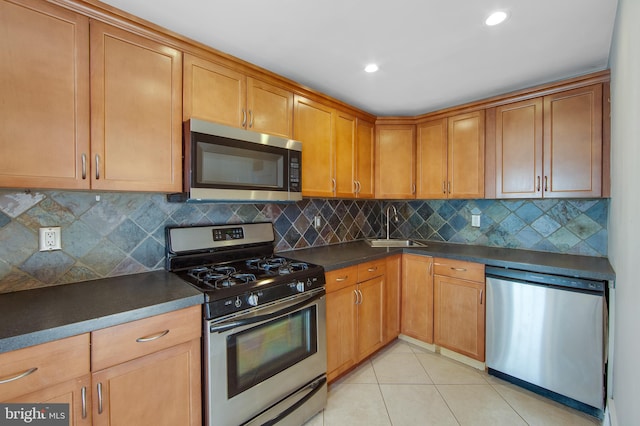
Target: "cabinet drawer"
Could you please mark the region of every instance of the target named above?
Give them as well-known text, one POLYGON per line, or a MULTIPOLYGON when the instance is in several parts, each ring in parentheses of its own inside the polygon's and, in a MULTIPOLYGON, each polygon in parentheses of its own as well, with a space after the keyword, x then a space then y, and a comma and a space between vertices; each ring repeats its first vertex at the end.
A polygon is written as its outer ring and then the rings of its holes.
POLYGON ((91 332, 92 349, 91 354, 92 371, 96 371, 170 347, 185 342, 201 337, 202 324, 201 307, 200 305, 131 322, 91 332))
POLYGON ((90 370, 89 342, 89 333, 71 337, 22 349, 0 354, 0 383, 0 398, 1 402, 88 374, 90 370))
POLYGON ((385 258, 380 260, 367 262, 357 265, 358 273, 358 282, 362 282, 378 276, 386 274, 386 262, 385 258))
POLYGON ((357 265, 356 265, 328 272, 325 273, 326 285, 326 291, 329 292, 335 291, 348 286, 356 284, 358 280, 358 269, 357 265))
POLYGON ((478 282, 484 282, 485 276, 484 277, 485 268, 485 264, 450 259, 436 258, 434 261, 434 271, 435 275, 440 275, 478 282))

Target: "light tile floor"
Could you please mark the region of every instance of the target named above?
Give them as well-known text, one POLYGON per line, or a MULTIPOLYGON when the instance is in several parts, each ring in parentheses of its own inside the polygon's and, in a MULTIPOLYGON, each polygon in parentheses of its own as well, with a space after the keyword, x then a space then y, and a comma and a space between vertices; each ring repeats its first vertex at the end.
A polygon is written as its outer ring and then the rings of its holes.
POLYGON ((304 426, 368 426, 465 425, 500 426, 533 425, 537 426, 580 425, 592 426, 602 424, 599 420, 491 376, 481 371, 415 346, 401 340, 397 340, 347 375, 330 385, 326 409, 307 422, 304 426))

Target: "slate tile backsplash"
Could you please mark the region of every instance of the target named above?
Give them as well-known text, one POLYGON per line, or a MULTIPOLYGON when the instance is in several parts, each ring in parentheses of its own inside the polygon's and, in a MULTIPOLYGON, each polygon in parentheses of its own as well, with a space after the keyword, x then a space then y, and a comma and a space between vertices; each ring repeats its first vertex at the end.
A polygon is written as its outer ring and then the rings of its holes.
MULTIPOLYGON (((384 211, 390 202, 376 201, 309 199, 293 204, 182 204, 168 203, 162 194, 46 191, 22 192, 0 189, 0 293, 154 270, 164 268, 164 226, 175 225, 239 223, 261 221, 273 221, 276 232, 276 251, 332 244, 386 235, 384 211), (62 251, 38 252, 38 227, 60 226, 62 230, 62 251), (322 226, 316 230, 312 225, 316 215, 321 217, 322 226)), ((399 220, 391 223, 391 237, 411 238, 597 256, 607 256, 607 224, 609 201, 605 199, 588 200, 441 200, 393 202, 398 211, 399 220), (471 213, 481 215, 481 228, 471 227, 471 213)))

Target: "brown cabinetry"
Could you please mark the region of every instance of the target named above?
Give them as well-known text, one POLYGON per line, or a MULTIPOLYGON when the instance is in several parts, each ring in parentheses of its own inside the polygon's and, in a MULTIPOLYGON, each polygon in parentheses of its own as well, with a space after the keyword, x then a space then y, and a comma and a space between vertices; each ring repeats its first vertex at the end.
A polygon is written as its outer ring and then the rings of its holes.
POLYGON ((374 182, 374 141, 373 134, 374 124, 346 113, 337 110, 336 123, 336 185, 335 196, 343 198, 373 198, 374 182))
POLYGON ((434 342, 433 331, 434 306, 433 277, 433 257, 418 255, 402 254, 402 286, 401 333, 408 336, 430 344, 434 342))
POLYGON ((192 117, 288 138, 292 136, 293 124, 293 93, 280 87, 252 77, 248 77, 244 73, 186 53, 184 59, 184 83, 183 96, 184 102, 183 117, 185 121, 192 117))
POLYGON ((18 4, 4 0, 0 2, 0 24, 6 33, 0 44, 11 60, 3 61, 0 71, 4 77, 0 87, 4 100, 0 108, 0 138, 3 142, 0 158, 0 186, 13 187, 155 191, 178 191, 181 187, 181 53, 158 42, 102 23, 65 9, 43 2, 24 1, 18 4))
POLYGON ((4 402, 57 403, 70 403, 69 413, 71 425, 91 425, 90 398, 90 375, 89 334, 83 334, 6 353, 0 354, 0 401, 4 402))
POLYGON ((384 343, 386 344, 397 338, 401 331, 401 294, 402 272, 402 255, 394 255, 386 258, 386 268, 385 291, 384 295, 385 299, 384 308, 385 306, 384 325, 384 343))
POLYGON ((447 259, 435 258, 434 263, 434 338, 435 344, 462 354, 480 361, 484 361, 485 353, 485 300, 484 265, 476 263, 447 259))
POLYGON ((375 198, 380 199, 410 199, 415 198, 415 125, 380 124, 376 125, 375 156, 375 198))
POLYGON ((487 121, 495 133, 489 143, 495 143, 495 194, 497 198, 521 198, 602 197, 602 148, 602 84, 597 84, 500 106, 492 110, 487 121))
POLYGON ((93 425, 135 424, 140 425, 170 425, 181 424, 194 426, 201 424, 200 355, 201 317, 200 306, 196 306, 92 332, 93 425))
POLYGON ((417 175, 417 198, 434 199, 443 198, 456 198, 471 199, 484 197, 484 147, 485 141, 484 126, 485 118, 483 110, 425 122, 417 125, 417 149, 416 153, 417 175))
POLYGON ((369 262, 329 272, 326 274, 327 286, 327 373, 329 381, 334 379, 380 348, 384 345, 385 293, 386 259, 369 262))

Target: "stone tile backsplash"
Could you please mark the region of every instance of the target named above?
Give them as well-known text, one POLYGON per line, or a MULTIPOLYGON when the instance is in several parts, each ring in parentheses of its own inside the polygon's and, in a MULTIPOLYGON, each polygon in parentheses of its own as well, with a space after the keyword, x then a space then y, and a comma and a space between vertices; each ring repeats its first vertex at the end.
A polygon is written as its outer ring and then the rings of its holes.
MULTIPOLYGON (((386 235, 384 209, 390 202, 376 201, 309 199, 290 204, 182 204, 168 203, 163 194, 48 191, 19 192, 0 189, 0 293, 160 269, 164 267, 165 225, 216 224, 267 221, 273 222, 276 233, 276 251, 332 244, 386 235), (38 227, 60 226, 62 230, 62 251, 38 252, 38 227), (322 225, 318 230, 313 227, 313 217, 321 216, 322 225)), ((398 210, 399 221, 390 223, 392 237, 422 239, 598 256, 607 256, 607 233, 608 199, 588 200, 459 200, 392 202, 398 210), (481 228, 470 227, 472 213, 481 215, 481 228)))

